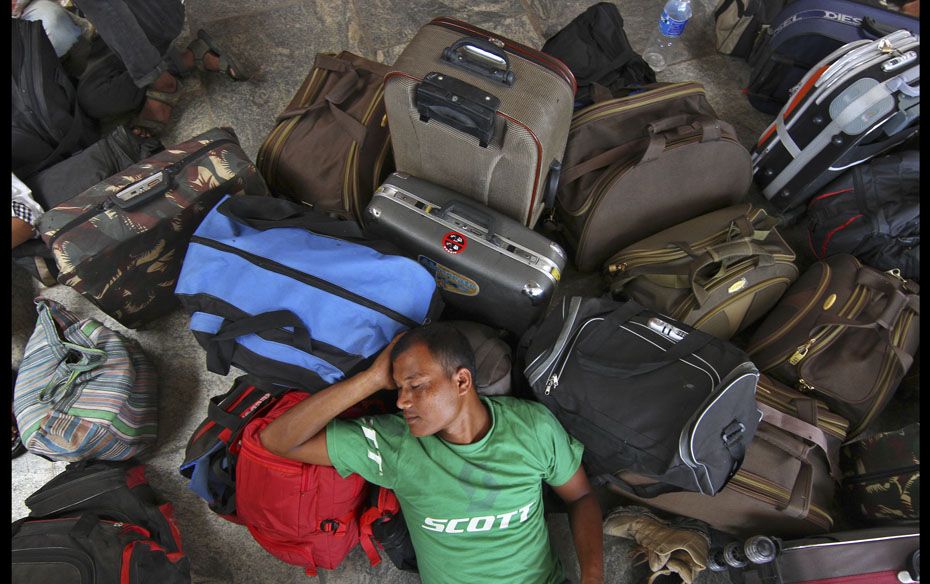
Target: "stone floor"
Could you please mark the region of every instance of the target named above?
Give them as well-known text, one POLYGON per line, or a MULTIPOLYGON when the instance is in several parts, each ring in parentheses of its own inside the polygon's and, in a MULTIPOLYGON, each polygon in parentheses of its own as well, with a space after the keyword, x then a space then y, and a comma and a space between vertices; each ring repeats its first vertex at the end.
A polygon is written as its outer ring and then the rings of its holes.
MULTIPOLYGON (((347 50, 391 64, 418 28, 434 16, 454 16, 536 48, 594 1, 582 0, 356 0, 341 3, 322 0, 187 0, 187 23, 180 42, 184 43, 201 27, 236 54, 255 74, 249 82, 237 83, 216 75, 191 77, 183 82, 184 97, 163 140, 168 146, 216 126, 233 126, 246 152, 254 158, 261 143, 308 72, 317 52, 347 50)), ((187 318, 178 311, 139 330, 127 332, 145 346, 160 375, 160 435, 157 445, 146 457, 151 483, 173 503, 197 581, 242 584, 324 582, 357 583, 382 582, 405 583, 418 581, 417 577, 396 570, 387 560, 372 568, 359 548, 337 569, 309 579, 300 568, 282 563, 265 552, 243 528, 216 517, 185 486, 177 472, 186 441, 204 415, 209 396, 227 391, 235 374, 223 377, 206 372, 204 354, 187 329, 187 318)), ((768 122, 768 117, 752 109, 740 91, 749 77, 745 62, 715 53, 712 20, 712 0, 695 0, 694 15, 683 39, 690 58, 658 74, 659 81, 700 81, 705 85, 709 100, 721 118, 735 125, 742 143, 749 148, 768 122)), ((17 368, 36 318, 31 299, 40 294, 61 302, 82 317, 93 316, 122 332, 126 331, 69 288, 60 286, 44 289, 16 271, 12 294, 13 366, 17 368)), ((28 514, 22 500, 65 467, 28 453, 12 462, 12 519, 28 514)), ((631 44, 640 52, 654 27, 663 3, 658 0, 617 1, 631 44)), ((633 566, 629 558, 632 547, 628 541, 605 536, 607 579, 611 584, 644 582, 648 572, 644 566, 633 566)), ((564 514, 550 515, 552 541, 573 581, 577 581, 577 563, 564 514)), ((561 293, 586 291, 597 285, 595 277, 567 277, 561 293)), ((726 577, 706 572, 697 580, 702 584, 727 582, 726 577)))

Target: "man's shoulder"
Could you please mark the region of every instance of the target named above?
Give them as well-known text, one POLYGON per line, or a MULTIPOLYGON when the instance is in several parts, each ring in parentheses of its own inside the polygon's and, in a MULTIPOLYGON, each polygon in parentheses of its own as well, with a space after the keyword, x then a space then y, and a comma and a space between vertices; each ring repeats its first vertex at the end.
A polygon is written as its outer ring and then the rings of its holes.
POLYGON ((553 418, 552 414, 543 404, 538 402, 511 396, 494 396, 486 398, 491 402, 497 405, 498 410, 504 417, 521 419, 529 423, 536 423, 541 420, 548 420, 553 418))

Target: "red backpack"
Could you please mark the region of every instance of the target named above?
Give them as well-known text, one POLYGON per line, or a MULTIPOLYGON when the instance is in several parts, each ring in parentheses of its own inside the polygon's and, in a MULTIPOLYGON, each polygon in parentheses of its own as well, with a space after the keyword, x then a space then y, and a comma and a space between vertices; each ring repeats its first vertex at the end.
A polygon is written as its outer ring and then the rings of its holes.
MULTIPOLYGON (((267 414, 252 421, 245 427, 241 440, 241 449, 236 467, 236 509, 238 517, 261 546, 282 561, 303 567, 307 575, 315 576, 317 567, 335 569, 360 540, 360 518, 368 503, 368 483, 356 473, 342 479, 334 468, 301 463, 272 454, 261 445, 259 434, 271 421, 310 395, 302 392, 289 392, 283 396, 267 414)), ((364 547, 372 566, 380 562, 380 556, 369 540, 364 547)))

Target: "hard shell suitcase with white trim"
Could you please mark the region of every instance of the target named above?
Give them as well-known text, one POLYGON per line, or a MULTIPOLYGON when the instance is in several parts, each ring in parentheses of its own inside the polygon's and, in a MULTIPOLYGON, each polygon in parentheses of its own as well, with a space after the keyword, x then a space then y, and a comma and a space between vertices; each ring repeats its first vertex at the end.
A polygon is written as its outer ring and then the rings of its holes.
POLYGON ((560 246, 508 217, 441 186, 401 173, 395 173, 376 191, 365 214, 368 231, 395 244, 429 270, 435 277, 447 306, 459 311, 456 316, 507 329, 519 335, 542 313, 559 281, 567 257, 560 246))
POLYGON ((906 140, 919 129, 919 38, 908 31, 901 30, 874 41, 860 40, 845 45, 822 60, 802 79, 792 97, 763 134, 752 153, 754 178, 765 196, 780 211, 790 211, 805 202, 819 189, 848 168, 865 161, 906 140))

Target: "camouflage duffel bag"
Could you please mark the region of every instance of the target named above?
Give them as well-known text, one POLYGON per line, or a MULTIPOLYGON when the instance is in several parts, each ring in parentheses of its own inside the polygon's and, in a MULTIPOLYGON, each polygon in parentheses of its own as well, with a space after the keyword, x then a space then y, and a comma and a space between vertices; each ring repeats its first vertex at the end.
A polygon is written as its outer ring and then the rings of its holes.
POLYGON ((841 463, 844 472, 841 493, 849 518, 863 525, 890 524, 910 524, 919 521, 920 487, 919 463, 920 433, 918 422, 896 431, 878 433, 863 439, 845 445, 841 451, 841 463))
POLYGON ((39 233, 53 253, 60 272, 57 281, 75 289, 105 312, 129 328, 136 328, 170 311, 178 305, 173 291, 191 235, 208 211, 225 195, 269 195, 265 182, 241 147, 231 128, 215 128, 146 159, 103 181, 44 214, 39 223, 39 233))

